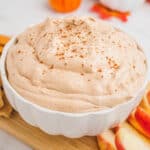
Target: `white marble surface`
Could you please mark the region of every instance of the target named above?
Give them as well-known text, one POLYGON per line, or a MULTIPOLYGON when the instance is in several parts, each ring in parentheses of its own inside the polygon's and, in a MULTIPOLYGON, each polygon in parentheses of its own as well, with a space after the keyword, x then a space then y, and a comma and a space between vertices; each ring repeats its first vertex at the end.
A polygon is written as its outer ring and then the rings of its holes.
MULTIPOLYGON (((54 13, 48 6, 47 0, 0 0, 0 33, 11 35, 13 35, 20 32, 21 31, 27 26, 31 24, 38 23, 38 22, 43 20, 44 19, 48 16, 53 17, 53 16, 57 17, 71 15, 79 16, 84 15, 90 15, 97 16, 88 11, 92 3, 97 0, 83 0, 81 7, 75 12, 68 14, 64 14, 54 13)), ((142 45, 145 49, 147 56, 150 61, 150 4, 145 4, 140 7, 137 11, 133 12, 127 23, 123 23, 115 19, 110 20, 111 23, 121 28, 129 33, 135 37, 142 45)), ((30 150, 31 148, 21 143, 17 140, 11 136, 0 130, 0 150, 30 150)))

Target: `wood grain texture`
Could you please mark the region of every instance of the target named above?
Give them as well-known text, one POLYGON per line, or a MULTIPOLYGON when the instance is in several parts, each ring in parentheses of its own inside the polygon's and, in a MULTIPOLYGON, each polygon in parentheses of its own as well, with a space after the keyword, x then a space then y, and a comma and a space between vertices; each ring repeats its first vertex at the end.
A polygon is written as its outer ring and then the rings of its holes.
POLYGON ((96 137, 84 137, 77 139, 70 139, 63 136, 55 136, 49 135, 43 132, 39 129, 27 124, 28 123, 24 122, 18 114, 17 112, 13 112, 12 116, 8 119, 6 118, 0 117, 0 128, 13 135, 17 138, 19 139, 33 148, 37 150, 98 150, 98 146, 97 144, 96 137))

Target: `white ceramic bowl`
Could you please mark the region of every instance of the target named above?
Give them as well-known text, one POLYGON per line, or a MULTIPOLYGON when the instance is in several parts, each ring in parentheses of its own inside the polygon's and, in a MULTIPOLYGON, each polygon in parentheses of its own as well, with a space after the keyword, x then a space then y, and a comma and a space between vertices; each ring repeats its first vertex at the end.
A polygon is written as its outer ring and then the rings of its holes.
POLYGON ((112 9, 114 9, 120 11, 131 11, 135 9, 140 6, 140 5, 144 3, 145 0, 99 0, 100 2, 101 3, 106 6, 112 9))
POLYGON ((5 62, 9 46, 15 41, 15 37, 10 40, 10 41, 5 47, 2 54, 1 59, 1 74, 4 90, 8 99, 10 103, 16 111, 18 111, 22 118, 28 123, 34 126, 38 127, 49 134, 56 135, 63 135, 67 137, 73 138, 77 138, 86 135, 94 136, 104 131, 104 130, 114 126, 126 119, 129 114, 139 103, 144 92, 146 85, 147 81, 142 85, 140 90, 137 95, 135 93, 135 97, 128 101, 124 103, 118 105, 110 109, 93 112, 81 113, 67 113, 56 111, 50 110, 37 105, 24 98, 16 92, 10 84, 7 78, 5 67, 5 62))

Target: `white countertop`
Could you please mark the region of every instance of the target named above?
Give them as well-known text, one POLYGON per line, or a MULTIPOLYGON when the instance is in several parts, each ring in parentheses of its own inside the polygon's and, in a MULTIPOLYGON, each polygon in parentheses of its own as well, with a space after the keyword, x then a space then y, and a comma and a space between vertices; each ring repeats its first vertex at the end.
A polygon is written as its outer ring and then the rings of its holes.
MULTIPOLYGON (((90 12, 89 11, 90 7, 95 0, 83 0, 81 7, 75 12, 68 14, 63 14, 55 13, 49 8, 47 0, 0 0, 0 34, 4 34, 13 35, 20 32, 21 31, 26 27, 31 24, 37 23, 41 21, 47 17, 48 16, 53 17, 53 16, 57 17, 71 15, 79 16, 84 15, 88 15, 97 16, 97 15, 90 12)), ((135 37, 142 45, 145 49, 146 54, 150 61, 150 4, 145 4, 142 6, 134 12, 132 14, 127 23, 123 23, 115 19, 110 20, 111 23, 121 28, 129 33, 135 37)), ((32 149, 17 140, 13 137, 0 130, 0 150, 29 150, 32 149)))
POLYGON ((1 130, 0 131, 0 150, 31 150, 31 148, 28 148, 30 147, 26 145, 16 139, 10 135, 1 130))

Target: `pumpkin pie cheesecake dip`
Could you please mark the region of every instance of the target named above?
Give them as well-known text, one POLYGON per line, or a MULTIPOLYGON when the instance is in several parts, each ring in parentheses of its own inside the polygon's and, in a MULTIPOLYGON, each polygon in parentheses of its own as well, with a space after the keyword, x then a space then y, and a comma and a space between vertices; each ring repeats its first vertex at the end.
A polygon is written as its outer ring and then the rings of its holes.
POLYGON ((18 36, 14 44, 9 49, 6 61, 6 68, 9 82, 16 91, 27 100, 46 108, 57 111, 77 113, 82 112, 98 111, 98 110, 110 108, 129 100, 135 96, 145 81, 147 69, 147 62, 143 51, 133 39, 125 33, 106 23, 91 17, 80 18, 70 17, 72 18, 56 19, 48 18, 42 23, 29 28, 18 36))

